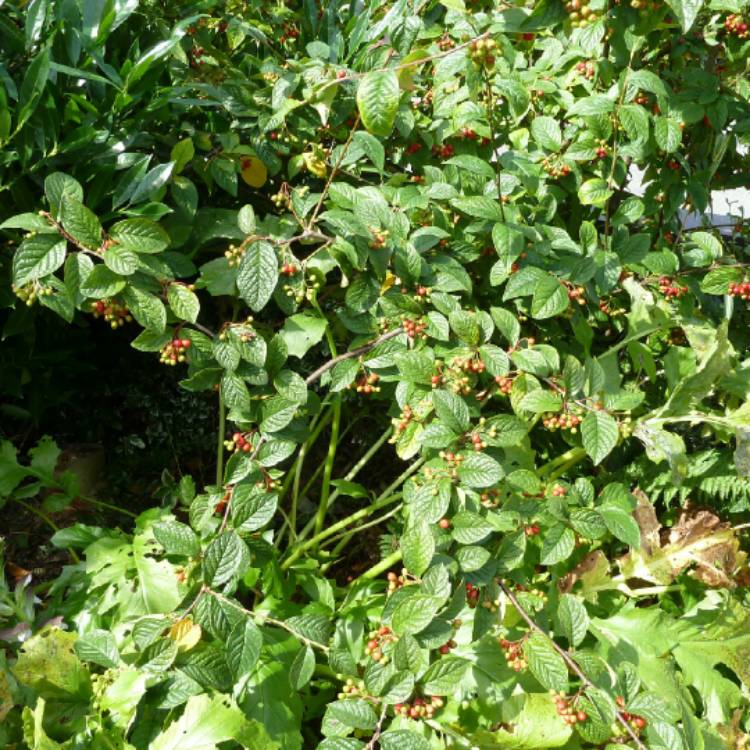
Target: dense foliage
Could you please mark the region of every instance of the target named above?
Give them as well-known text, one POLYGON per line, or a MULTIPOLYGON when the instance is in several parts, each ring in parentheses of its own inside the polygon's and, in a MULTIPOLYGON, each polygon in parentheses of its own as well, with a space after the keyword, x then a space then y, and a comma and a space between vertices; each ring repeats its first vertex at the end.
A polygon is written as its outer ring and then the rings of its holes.
MULTIPOLYGON (((746 748, 749 740, 750 620, 742 523, 750 514, 750 367, 747 361, 747 226, 683 228, 682 211, 706 213, 712 190, 747 182, 750 106, 748 0, 544 0, 540 3, 443 0, 182 3, 129 0, 0 0, 0 229, 6 242, 0 260, 5 340, 44 328, 55 314, 78 330, 107 324, 153 362, 153 379, 174 365, 186 391, 211 393, 219 415, 215 484, 200 488, 185 474, 123 528, 75 523, 51 537, 71 563, 37 596, 27 575, 0 587, 0 745, 33 748, 416 750, 435 748, 746 748), (628 174, 643 171, 643 194, 632 192, 628 174)), ((8 440, 0 444, 0 502, 46 518, 83 500, 74 473, 60 473, 56 443, 45 438, 25 457, 8 440)))

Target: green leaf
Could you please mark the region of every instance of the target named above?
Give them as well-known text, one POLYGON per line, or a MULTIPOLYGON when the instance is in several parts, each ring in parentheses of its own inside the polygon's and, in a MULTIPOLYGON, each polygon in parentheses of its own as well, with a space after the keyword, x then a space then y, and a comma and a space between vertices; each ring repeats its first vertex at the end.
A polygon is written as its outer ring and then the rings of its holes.
POLYGON ((382 750, 430 750, 431 746, 425 738, 415 732, 404 730, 390 730, 380 735, 379 742, 382 750))
POLYGON ((123 292, 123 297, 131 314, 136 321, 146 329, 159 333, 165 331, 167 316, 165 306, 159 298, 130 284, 123 292))
POLYGON ((677 150, 682 140, 682 131, 678 122, 669 117, 663 116, 659 116, 655 118, 654 131, 654 137, 659 148, 668 153, 671 153, 677 150))
POLYGON ((372 731, 377 724, 378 720, 374 710, 367 700, 356 698, 358 699, 340 700, 329 703, 326 710, 326 714, 350 729, 357 729, 367 731, 372 731))
POLYGON ((273 246, 263 240, 251 244, 246 250, 241 260, 236 283, 242 298, 255 313, 263 309, 271 297, 276 286, 278 275, 278 260, 273 246))
POLYGON ((164 547, 166 554, 170 555, 195 556, 200 552, 200 544, 198 538, 193 530, 187 525, 174 520, 168 520, 156 524, 153 529, 156 540, 164 547))
POLYGON ((79 201, 69 198, 62 201, 60 221, 67 232, 84 247, 95 250, 100 247, 102 238, 102 227, 96 215, 79 201))
POLYGON ((577 597, 570 594, 563 594, 560 598, 557 611, 557 618, 559 622, 562 633, 567 639, 570 645, 574 647, 578 646, 583 640, 586 635, 588 629, 589 619, 585 606, 577 597))
POLYGON ((83 189, 79 182, 67 174, 60 172, 54 172, 46 177, 44 183, 44 192, 49 204, 51 215, 55 218, 59 218, 64 203, 68 201, 83 202, 83 189))
POLYGON ((299 650, 290 667, 289 678, 293 690, 300 690, 305 687, 312 677, 315 667, 316 662, 313 650, 309 645, 305 645, 299 650))
POLYGON ((241 566, 245 560, 246 552, 244 544, 238 535, 233 531, 229 530, 224 532, 213 541, 206 550, 203 562, 203 573, 206 584, 212 587, 219 587, 228 581, 239 572, 241 566))
POLYGON ((427 627, 436 615, 440 600, 433 596, 421 594, 415 594, 399 602, 394 609, 392 617, 392 629, 398 635, 418 634, 427 627))
POLYGON ((583 446, 589 456, 596 465, 605 459, 617 444, 619 433, 617 422, 611 415, 603 411, 590 411, 584 418, 581 424, 581 431, 583 446))
POLYGON ((608 529, 616 538, 637 550, 640 546, 640 531, 637 523, 633 516, 624 510, 616 506, 603 505, 597 509, 604 521, 608 529))
POLYGON ((47 46, 37 53, 26 68, 19 92, 16 119, 16 132, 20 131, 22 127, 34 112, 39 102, 50 72, 50 48, 47 46))
POLYGON ((188 698, 184 712, 153 740, 149 747, 153 750, 215 750, 219 744, 240 738, 249 731, 248 722, 243 713, 228 696, 202 694, 188 698))
POLYGON ((458 476, 462 483, 469 487, 476 488, 481 488, 490 487, 498 483, 503 476, 503 472, 499 463, 494 459, 488 455, 481 453, 469 453, 465 455, 463 462, 458 467, 458 476))
POLYGON ((578 196, 581 204, 599 207, 603 207, 607 201, 613 194, 613 190, 609 189, 606 181, 600 178, 591 178, 583 183, 578 190, 578 196))
POLYGON ((429 526, 423 521, 415 518, 408 526, 401 538, 400 543, 403 554, 404 566, 413 574, 419 578, 429 566, 435 551, 435 541, 429 526))
POLYGON ((536 414, 547 412, 559 412, 562 406, 562 398, 558 393, 546 390, 541 388, 537 388, 527 393, 521 400, 518 405, 521 410, 536 414))
POLYGON ((532 317, 539 320, 556 316, 567 310, 569 305, 569 298, 565 287, 558 279, 551 275, 547 275, 538 281, 534 289, 531 307, 531 313, 532 317))
POLYGON ((427 695, 434 695, 445 696, 454 694, 471 664, 467 659, 454 656, 446 656, 433 663, 427 670, 421 678, 422 688, 427 695))
POLYGON ((642 106, 634 104, 625 104, 618 109, 618 115, 620 122, 631 140, 644 140, 648 138, 649 130, 649 115, 642 106))
POLYGON ((723 295, 728 294, 730 283, 740 283, 744 278, 743 270, 735 267, 721 267, 709 271, 703 278, 700 285, 701 291, 707 294, 718 295, 723 295))
POLYGON ((226 653, 227 663, 236 681, 238 681, 253 670, 259 658, 263 641, 261 631, 251 619, 243 616, 232 628, 226 641, 226 653))
POLYGON ((437 415, 440 420, 455 433, 462 433, 468 429, 470 424, 469 412, 465 402, 460 396, 449 391, 437 390, 432 393, 432 401, 437 415))
POLYGON ((451 205, 459 211, 473 217, 499 222, 503 221, 503 213, 500 202, 496 199, 482 196, 467 197, 455 198, 450 201, 451 205))
POLYGON ((524 645, 524 655, 528 663, 530 671, 543 687, 550 690, 567 691, 568 685, 568 669, 562 657, 554 649, 548 638, 537 632, 533 632, 524 645))
POLYGON ((200 311, 200 302, 194 292, 185 285, 176 282, 169 285, 167 292, 167 300, 172 311, 180 319, 195 323, 200 311))
POLYGON ((23 286, 32 281, 46 277, 62 266, 65 260, 67 242, 56 235, 41 234, 29 238, 23 241, 16 252, 13 261, 13 283, 18 287, 23 286))
POLYGON ((704 0, 667 0, 667 5, 671 8, 682 28, 683 32, 689 31, 695 22, 700 11, 704 4, 704 0))
POLYGON ((536 143, 545 149, 555 152, 560 151, 562 144, 562 135, 559 123, 554 118, 546 116, 537 116, 532 120, 531 127, 531 134, 536 143))
POLYGON ((114 246, 105 251, 103 257, 105 265, 117 274, 125 276, 133 274, 139 268, 139 263, 137 255, 132 251, 122 247, 114 246))
POLYGON ((568 528, 562 523, 557 523, 548 530, 544 536, 543 544, 540 559, 541 565, 553 565, 567 559, 572 553, 575 547, 575 536, 572 530, 568 528))
POLYGON ((388 136, 392 130, 398 110, 400 94, 398 79, 395 71, 391 70, 368 72, 361 80, 358 87, 356 97, 357 104, 363 124, 372 134, 379 136, 388 136))
POLYGON ((95 266, 82 282, 81 287, 81 292, 90 298, 94 298, 101 299, 114 296, 122 291, 126 285, 127 281, 102 264, 95 266))
POLYGON ((358 131, 354 133, 352 141, 352 146, 359 146, 381 173, 384 169, 385 157, 385 149, 378 139, 369 133, 362 131, 358 131))
POLYGON ((105 668, 116 668, 120 662, 119 652, 114 637, 110 631, 94 629, 81 636, 75 643, 75 651, 79 658, 85 661, 92 662, 105 668))
POLYGON ((110 239, 116 241, 116 245, 136 253, 153 254, 161 252, 169 246, 170 239, 167 233, 155 222, 144 218, 130 218, 114 224, 109 230, 110 239))

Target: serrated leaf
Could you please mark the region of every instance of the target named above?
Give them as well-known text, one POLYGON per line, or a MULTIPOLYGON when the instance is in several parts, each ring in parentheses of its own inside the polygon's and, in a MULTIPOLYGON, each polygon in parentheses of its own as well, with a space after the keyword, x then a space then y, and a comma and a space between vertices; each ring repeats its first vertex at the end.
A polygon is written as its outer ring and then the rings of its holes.
POLYGON ((422 631, 433 620, 439 605, 439 600, 432 596, 420 594, 416 594, 399 602, 394 609, 392 617, 392 629, 398 635, 416 634, 422 631))
POLYGON ((557 611, 557 617, 563 634, 567 639, 570 645, 574 647, 579 645, 583 640, 588 630, 589 618, 585 606, 577 597, 570 594, 563 594, 560 598, 557 611))
POLYGON ((67 243, 56 235, 40 234, 23 241, 16 252, 13 259, 13 282, 18 288, 32 281, 46 277, 62 266, 65 260, 67 243))
POLYGON ((388 136, 393 128, 399 104, 400 92, 397 74, 392 70, 367 72, 360 82, 357 90, 356 99, 362 121, 368 131, 377 136, 388 136))
POLYGON ((603 461, 617 444, 619 433, 617 422, 611 415, 602 411, 591 411, 585 416, 581 424, 581 431, 583 447, 596 466, 603 461))
POLYGON ((597 207, 603 207, 609 198, 613 195, 613 191, 608 186, 606 181, 600 178, 592 178, 583 182, 578 191, 578 196, 582 205, 591 205, 597 207))
POLYGON ((77 639, 74 647, 76 653, 80 659, 94 663, 105 668, 114 668, 118 666, 120 659, 114 636, 109 631, 99 630, 93 630, 84 634, 77 639))
POLYGON ((568 669, 562 657, 556 652, 547 638, 540 633, 534 631, 524 644, 524 654, 530 670, 536 679, 547 689, 561 691, 566 691, 568 686, 568 669))
POLYGON ((427 523, 418 519, 416 519, 409 524, 400 541, 404 564, 410 573, 418 577, 428 568, 435 551, 435 543, 433 535, 427 523))
POLYGON ((254 312, 260 311, 270 299, 276 286, 278 275, 278 261, 274 247, 265 241, 253 242, 246 250, 239 265, 236 283, 242 298, 254 312))
POLYGON ((239 570, 245 558, 244 544, 238 535, 233 531, 229 530, 224 532, 213 541, 206 550, 204 559, 202 564, 204 579, 207 585, 214 587, 218 587, 230 580, 239 570))
POLYGON ((426 694, 443 696, 452 695, 456 690, 471 664, 467 659, 454 656, 448 656, 440 659, 431 665, 421 678, 422 688, 426 694))
POLYGON ((304 645, 297 653, 290 667, 289 678, 293 690, 301 690, 311 679, 314 671, 316 662, 313 650, 309 645, 304 645))
POLYGON ((571 555, 575 547, 575 536, 573 532, 562 523, 557 523, 548 530, 544 536, 542 549, 539 562, 543 565, 553 565, 566 559, 571 555))
POLYGON ((194 292, 185 285, 176 282, 169 285, 167 292, 167 300, 171 309, 178 318, 194 323, 196 322, 200 309, 200 302, 194 292))

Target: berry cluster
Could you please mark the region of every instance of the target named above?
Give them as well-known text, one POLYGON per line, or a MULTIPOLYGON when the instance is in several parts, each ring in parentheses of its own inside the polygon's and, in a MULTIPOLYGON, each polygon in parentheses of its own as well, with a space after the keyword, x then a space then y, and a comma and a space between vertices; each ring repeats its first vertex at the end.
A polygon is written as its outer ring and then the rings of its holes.
POLYGON ((375 661, 384 665, 388 663, 389 659, 383 652, 384 647, 389 646, 399 638, 391 632, 390 628, 386 626, 382 626, 368 634, 368 641, 365 648, 365 654, 369 656, 375 661))
POLYGON ((432 696, 428 698, 416 697, 412 703, 399 703, 394 705, 394 710, 397 716, 401 716, 413 719, 425 718, 430 719, 433 717, 435 710, 442 708, 445 704, 443 698, 436 696, 432 696))
POLYGON ((687 291, 687 287, 674 284, 670 278, 666 276, 662 276, 659 280, 659 288, 661 293, 668 298, 678 298, 684 295, 687 291))
POLYGON ((438 456, 448 464, 448 473, 451 479, 456 479, 458 476, 458 469, 466 458, 462 454, 451 451, 440 451, 438 456))
POLYGON ((587 79, 591 80, 594 76, 596 71, 596 67, 594 62, 590 61, 582 62, 577 62, 576 69, 581 75, 587 79))
POLYGON ((224 445, 228 451, 239 451, 247 453, 251 451, 253 447, 248 439, 249 433, 234 432, 230 440, 225 441, 224 445))
POLYGON ((355 682, 352 678, 346 680, 341 692, 338 693, 337 697, 340 701, 349 698, 361 698, 368 699, 372 697, 367 693, 364 681, 355 682))
POLYGON ((558 415, 551 413, 547 413, 543 415, 542 423, 547 430, 554 431, 558 429, 566 430, 570 430, 572 434, 576 434, 578 425, 582 422, 581 417, 575 414, 565 412, 558 415))
POLYGON ((392 571, 388 573, 386 577, 388 581, 388 591, 392 592, 402 587, 407 584, 408 572, 405 567, 403 568, 400 575, 392 571))
POLYGON ((479 452, 486 448, 487 444, 479 433, 475 432, 471 434, 470 439, 473 449, 477 452, 479 452))
POLYGON ((606 146, 606 141, 600 139, 599 146, 596 151, 596 158, 601 159, 605 158, 608 154, 606 146))
POLYGON ((424 332, 427 327, 427 323, 417 320, 412 320, 407 318, 402 321, 403 327, 408 337, 412 339, 420 337, 426 340, 427 336, 424 332))
POLYGON ((465 587, 467 604, 472 609, 476 607, 479 601, 480 595, 480 590, 471 583, 466 583, 465 587))
POLYGON ((599 17, 597 13, 589 7, 589 0, 569 0, 565 5, 565 9, 568 13, 572 27, 584 27, 591 23, 595 22, 599 17))
POLYGON ((160 359, 161 363, 172 366, 186 361, 186 351, 191 345, 191 341, 185 337, 183 339, 175 337, 160 350, 160 359))
POLYGON ((551 491, 551 495, 554 497, 564 497, 566 494, 566 488, 561 485, 554 485, 551 491))
POLYGON ((390 442, 395 442, 398 436, 407 428, 414 416, 412 407, 406 404, 403 408, 399 417, 391 419, 394 426, 394 434, 390 440, 390 442))
POLYGON ((278 208, 288 208, 290 205, 290 199, 287 191, 282 188, 278 192, 271 196, 271 200, 278 210, 278 208))
POLYGON ((553 178, 564 177, 568 176, 571 170, 570 166, 560 161, 559 157, 545 157, 542 162, 543 169, 553 178))
POLYGON ((433 145, 432 150, 433 155, 442 159, 448 159, 455 155, 455 151, 454 147, 450 144, 445 144, 441 145, 433 145))
POLYGON ((577 710, 574 705, 575 699, 569 699, 563 691, 555 693, 555 703, 557 712, 565 723, 569 725, 573 725, 577 723, 586 721, 588 718, 588 714, 581 710, 577 710))
POLYGON ((485 371, 486 367, 485 363, 478 357, 471 356, 466 358, 456 357, 451 360, 451 367, 458 369, 464 372, 473 373, 481 373, 485 371))
POLYGON ((510 394, 513 386, 513 378, 505 376, 499 376, 499 375, 495 377, 495 381, 498 387, 499 392, 505 395, 510 394))
POLYGON ((495 51, 497 47, 497 42, 493 39, 479 39, 474 41, 470 45, 470 58, 475 65, 486 68, 492 68, 495 63, 495 51))
POLYGON ((631 726, 635 731, 639 731, 645 728, 647 724, 647 720, 643 717, 621 710, 626 706, 624 696, 616 696, 616 704, 621 715, 631 726))
POLYGON ((359 393, 370 394, 380 392, 380 387, 375 385, 379 381, 379 376, 375 373, 371 373, 368 375, 364 375, 357 379, 355 383, 352 384, 352 387, 356 387, 356 392, 359 393))
POLYGON ((405 152, 408 156, 416 153, 421 150, 423 144, 416 142, 406 145, 405 152))
POLYGON ((500 493, 498 489, 490 489, 485 491, 480 494, 480 500, 481 504, 485 507, 495 507, 498 505, 500 493))
POLYGON ((38 297, 51 295, 53 291, 51 287, 46 287, 34 282, 28 284, 20 287, 13 285, 12 288, 17 297, 23 301, 29 307, 34 304, 38 297))
POLYGON ((538 525, 532 524, 524 528, 524 531, 527 537, 531 537, 535 536, 539 534, 541 529, 538 525))
POLYGON ((748 24, 740 14, 731 14, 724 20, 724 27, 728 34, 733 35, 741 39, 745 39, 748 38, 748 24))
POLYGON ((633 97, 632 102, 639 105, 644 106, 648 105, 649 101, 649 96, 645 93, 640 91, 633 97))
POLYGON ((438 46, 441 51, 446 51, 455 48, 455 42, 451 38, 448 33, 444 33, 437 42, 438 46))
POLYGON ((523 649, 524 639, 514 642, 503 638, 498 641, 504 652, 505 658, 510 668, 517 672, 527 668, 528 664, 523 654, 523 649))
POLYGON ((746 282, 742 283, 731 283, 728 290, 730 296, 737 296, 744 300, 750 300, 750 283, 746 282))
POLYGON ((673 159, 667 162, 667 167, 671 170, 676 171, 680 169, 680 165, 678 161, 673 159))
POLYGON ((188 55, 190 59, 189 65, 194 68, 204 64, 206 62, 202 58, 205 53, 204 47, 196 46, 188 50, 188 55))
POLYGON ((473 140, 477 140, 478 136, 475 130, 467 127, 463 127, 459 132, 459 136, 463 139, 473 140))
POLYGON ((452 526, 452 522, 447 518, 443 518, 439 520, 438 525, 440 529, 446 530, 450 529, 452 526))
MULTIPOLYGON (((233 490, 229 488, 225 493, 216 505, 214 509, 214 513, 218 515, 222 515, 231 499, 233 490)), ((228 444, 225 442, 225 446, 228 444)))
POLYGON ((225 258, 226 256, 230 268, 239 266, 246 249, 244 245, 237 246, 233 244, 230 244, 228 249, 224 252, 225 258))
POLYGON ((103 318, 114 329, 121 327, 127 322, 131 322, 133 319, 125 305, 114 300, 98 300, 91 303, 91 311, 95 318, 103 318))
POLYGON ((570 287, 568 290, 568 298, 572 301, 577 301, 578 305, 583 305, 586 303, 585 298, 585 289, 581 285, 576 287, 570 287))
POLYGON ((283 33, 279 39, 279 43, 283 44, 288 40, 295 40, 299 37, 300 33, 298 28, 293 24, 286 22, 283 25, 283 33))
POLYGON ((374 227, 369 227, 373 235, 373 239, 369 243, 369 247, 372 249, 382 249, 387 243, 389 234, 388 230, 381 230, 374 227))
POLYGON ((282 265, 280 273, 288 277, 293 276, 297 274, 299 270, 296 265, 292 263, 287 262, 282 265))
POLYGON ((451 639, 439 647, 438 651, 441 655, 445 655, 449 654, 451 650, 455 648, 458 644, 453 640, 451 639))

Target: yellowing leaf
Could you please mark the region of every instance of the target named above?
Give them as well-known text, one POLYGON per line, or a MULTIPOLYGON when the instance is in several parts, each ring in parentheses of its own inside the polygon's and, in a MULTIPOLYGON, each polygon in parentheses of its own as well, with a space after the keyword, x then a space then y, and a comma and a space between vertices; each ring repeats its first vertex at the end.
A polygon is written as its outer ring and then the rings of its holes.
POLYGON ((387 271, 384 279, 381 285, 380 290, 380 296, 384 295, 394 284, 397 278, 394 274, 389 271, 387 271))
POLYGON ((310 172, 321 179, 326 177, 327 173, 327 166, 325 160, 316 154, 311 152, 307 152, 301 155, 306 168, 310 172))
POLYGON ((188 617, 175 623, 170 630, 169 635, 176 643, 179 649, 187 651, 195 647, 201 639, 202 634, 202 630, 200 626, 192 621, 192 618, 188 617))
POLYGON ((266 182, 268 178, 268 173, 265 165, 258 157, 243 157, 241 164, 241 176, 244 182, 251 187, 258 188, 262 187, 266 182))

